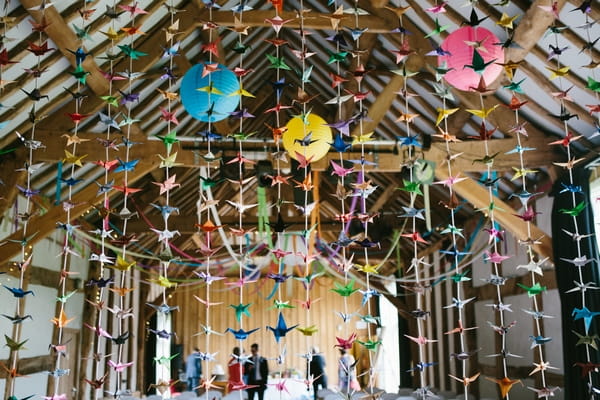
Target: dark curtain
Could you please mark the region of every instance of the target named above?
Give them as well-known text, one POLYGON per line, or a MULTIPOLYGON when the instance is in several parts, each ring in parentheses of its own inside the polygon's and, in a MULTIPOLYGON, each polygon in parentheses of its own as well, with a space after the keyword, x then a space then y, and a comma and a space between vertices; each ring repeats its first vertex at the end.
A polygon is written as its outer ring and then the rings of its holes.
MULTIPOLYGON (((561 258, 572 259, 578 256, 577 243, 567 234, 562 229, 575 233, 575 222, 572 216, 564 214, 560 209, 573 209, 572 193, 565 188, 564 184, 570 184, 568 175, 564 174, 555 182, 551 195, 555 197, 552 212, 552 227, 553 251, 557 283, 561 301, 562 334, 564 365, 564 381, 565 399, 589 399, 588 376, 582 376, 582 369, 576 365, 577 362, 586 363, 585 345, 576 346, 578 339, 573 330, 585 336, 585 329, 583 320, 574 321, 572 314, 574 308, 582 308, 581 292, 564 293, 575 286, 574 281, 579 282, 579 268, 568 262, 562 261, 561 258)), ((592 210, 592 201, 589 197, 589 183, 590 171, 583 168, 572 169, 574 185, 581 186, 583 193, 575 193, 576 205, 585 200, 586 207, 576 218, 579 235, 583 235, 595 232, 594 216, 592 210)), ((580 240, 581 254, 595 260, 581 268, 583 276, 583 282, 600 282, 598 270, 596 240, 594 236, 580 240)), ((600 290, 586 290, 586 307, 591 311, 600 311, 600 290)), ((589 335, 598 334, 598 321, 594 318, 589 330, 589 335)), ((599 358, 596 350, 590 347, 591 363, 597 363, 599 358)), ((598 387, 598 373, 592 373, 594 387, 598 387)), ((545 310, 548 314, 552 315, 551 310, 545 310)))

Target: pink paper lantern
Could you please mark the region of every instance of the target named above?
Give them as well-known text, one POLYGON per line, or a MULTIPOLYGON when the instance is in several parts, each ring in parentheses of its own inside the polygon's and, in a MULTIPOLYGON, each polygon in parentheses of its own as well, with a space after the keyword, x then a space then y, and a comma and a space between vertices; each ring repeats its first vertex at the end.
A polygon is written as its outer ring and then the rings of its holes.
POLYGON ((491 84, 502 73, 503 67, 497 63, 504 63, 504 49, 499 45, 495 44, 501 42, 493 33, 486 29, 481 27, 464 26, 449 34, 440 47, 451 54, 438 57, 438 65, 442 65, 445 61, 447 68, 451 70, 444 75, 445 80, 452 86, 460 90, 467 91, 471 91, 478 86, 482 75, 487 85, 491 84), (493 60, 496 60, 487 66, 481 75, 476 72, 471 68, 464 66, 472 64, 474 48, 476 49, 486 63, 493 60))

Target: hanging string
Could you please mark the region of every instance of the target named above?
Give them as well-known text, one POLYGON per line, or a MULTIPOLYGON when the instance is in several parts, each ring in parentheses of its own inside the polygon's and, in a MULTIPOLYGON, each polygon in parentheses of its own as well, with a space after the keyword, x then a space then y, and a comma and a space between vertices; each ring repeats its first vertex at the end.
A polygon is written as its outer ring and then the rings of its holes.
MULTIPOLYGON (((28 242, 38 233, 29 231, 29 219, 34 213, 34 204, 31 198, 40 192, 32 188, 32 176, 36 171, 34 164, 34 151, 46 147, 43 143, 35 139, 35 135, 38 121, 36 114, 36 103, 45 97, 39 91, 39 75, 34 73, 34 88, 31 92, 27 93, 30 100, 34 102, 30 113, 32 121, 31 132, 29 138, 15 131, 15 133, 21 142, 28 150, 27 161, 25 166, 26 180, 25 186, 19 190, 25 198, 24 211, 16 214, 22 228, 23 236, 20 242, 21 249, 20 254, 20 261, 15 264, 19 271, 18 286, 10 288, 6 287, 15 297, 15 313, 11 320, 13 324, 11 335, 5 335, 6 343, 10 350, 8 364, 5 368, 7 373, 5 391, 8 397, 14 397, 16 380, 20 375, 18 371, 19 353, 28 339, 21 341, 22 331, 22 323, 27 320, 28 316, 25 311, 26 296, 34 292, 26 289, 27 282, 25 276, 27 268, 31 266, 33 255, 33 246, 28 242)), ((36 70, 41 70, 41 58, 48 51, 55 50, 47 47, 47 41, 44 41, 44 29, 37 29, 35 24, 31 31, 38 32, 38 45, 30 43, 28 50, 37 56, 36 70)), ((44 1, 40 6, 34 10, 41 13, 41 21, 45 18, 45 12, 44 1)), ((10 3, 6 2, 3 11, 5 16, 8 12, 7 7, 10 3)), ((15 62, 9 60, 1 66, 4 67, 15 62)), ((8 51, 5 47, 1 52, 8 57, 8 51)), ((4 33, 6 33, 7 22, 2 24, 4 33)), ((1 83, 0 90, 4 90, 4 83, 1 83)), ((18 206, 18 197, 16 202, 18 206)))
MULTIPOLYGON (((102 204, 98 209, 101 219, 101 227, 93 232, 100 240, 99 254, 92 254, 90 262, 99 262, 98 275, 89 284, 96 282, 109 282, 114 279, 105 267, 112 262, 106 255, 108 241, 112 241, 109 223, 110 211, 110 194, 113 184, 109 174, 118 167, 118 159, 111 159, 111 151, 117 149, 115 141, 112 137, 113 131, 120 131, 120 125, 116 120, 117 114, 113 113, 112 107, 118 107, 117 98, 113 87, 114 67, 114 59, 113 54, 115 50, 116 42, 120 37, 116 32, 116 26, 115 22, 119 14, 116 10, 116 4, 114 0, 112 4, 108 9, 115 12, 106 12, 105 16, 110 18, 110 25, 109 32, 115 32, 107 35, 110 40, 110 45, 106 52, 108 60, 108 70, 105 75, 108 82, 108 94, 102 97, 107 103, 106 115, 103 111, 99 113, 100 124, 104 126, 105 136, 100 142, 104 149, 104 159, 93 162, 103 169, 103 180, 97 193, 103 197, 102 204)), ((108 374, 104 370, 105 363, 102 349, 106 347, 106 336, 99 333, 108 331, 108 326, 105 317, 107 311, 104 305, 107 300, 106 296, 108 285, 97 284, 97 291, 94 301, 87 300, 96 308, 96 320, 94 325, 87 327, 95 331, 92 357, 93 363, 91 371, 92 379, 87 380, 91 388, 93 398, 102 398, 108 374)))
MULTIPOLYGON (((572 101, 568 94, 569 89, 565 90, 563 82, 568 74, 570 67, 563 64, 563 59, 560 54, 569 47, 561 46, 558 39, 560 31, 557 26, 558 12, 548 11, 553 14, 555 19, 550 31, 554 33, 554 44, 551 48, 551 59, 556 59, 556 69, 547 68, 551 71, 550 80, 558 78, 558 98, 560 105, 560 114, 563 125, 563 138, 548 144, 561 146, 566 150, 566 163, 554 163, 567 169, 567 183, 561 182, 563 188, 557 196, 569 196, 573 207, 558 210, 563 214, 570 216, 573 224, 563 228, 564 238, 568 237, 576 243, 576 258, 570 260, 565 258, 561 258, 577 267, 578 279, 575 283, 575 287, 567 292, 580 297, 581 308, 575 307, 572 312, 573 322, 573 334, 579 338, 577 345, 583 344, 585 348, 585 359, 575 364, 582 369, 582 375, 587 381, 587 385, 592 396, 595 390, 592 373, 594 369, 590 368, 595 358, 592 354, 592 348, 597 352, 595 344, 584 338, 591 338, 589 330, 594 314, 587 307, 587 289, 596 287, 593 282, 585 282, 583 270, 594 258, 584 254, 580 240, 586 236, 581 233, 582 229, 579 225, 578 217, 588 205, 584 199, 578 201, 578 195, 585 195, 581 188, 574 183, 573 167, 582 159, 576 159, 572 153, 572 143, 581 137, 572 134, 569 130, 568 122, 570 118, 566 105, 566 101, 572 101), (583 327, 577 321, 582 319, 583 327)), ((590 7, 584 3, 578 8, 585 15, 586 45, 581 52, 588 50, 593 65, 593 46, 589 30, 591 28, 589 16, 590 7)), ((594 89, 596 80, 594 68, 592 69, 592 77, 588 77, 588 83, 586 88, 593 91, 598 102, 598 89, 594 89)), ((552 368, 544 361, 543 354, 540 350, 540 365, 536 364, 534 371, 538 370, 543 373, 546 368, 552 368)), ((542 390, 550 396, 557 388, 547 388, 545 377, 542 373, 542 388, 536 390, 542 390)), ((533 297, 534 310, 539 312, 533 316, 542 316, 546 315, 537 309, 536 297, 533 297)), ((537 283, 533 288, 541 294, 546 288, 537 283)), ((536 327, 539 331, 541 317, 536 319, 536 327)), ((536 212, 530 209, 529 213, 535 218, 536 212)), ((588 106, 593 114, 594 106, 588 106)), ((532 280, 536 276, 532 270, 532 280)))
POLYGON ((159 195, 164 195, 164 202, 159 207, 163 220, 164 229, 162 231, 152 228, 159 236, 159 241, 161 242, 159 275, 155 282, 160 285, 162 303, 157 309, 157 329, 151 332, 155 334, 158 342, 164 344, 158 347, 155 362, 158 367, 156 382, 152 385, 163 398, 170 398, 171 376, 171 359, 179 354, 172 355, 170 350, 172 337, 176 335, 173 331, 168 332, 165 328, 171 326, 171 312, 179 309, 168 304, 167 289, 176 287, 177 283, 170 280, 168 274, 170 265, 174 257, 171 251, 171 241, 179 232, 169 230, 169 218, 172 213, 178 211, 178 208, 171 205, 171 191, 180 186, 176 181, 176 174, 171 174, 171 169, 176 165, 175 160, 178 152, 173 152, 173 145, 178 143, 176 127, 180 124, 175 114, 173 103, 177 96, 172 95, 177 77, 173 72, 174 68, 174 57, 179 55, 179 47, 180 43, 175 41, 178 30, 179 21, 175 19, 176 9, 171 0, 167 5, 169 12, 169 27, 166 31, 166 43, 161 59, 167 59, 167 65, 163 68, 165 72, 161 78, 167 81, 167 88, 163 95, 167 102, 167 108, 160 108, 160 119, 166 122, 166 134, 159 137, 165 146, 166 154, 161 159, 160 167, 165 169, 165 178, 163 182, 153 182, 159 189, 159 195))
MULTIPOLYGON (((227 282, 226 285, 237 287, 238 293, 239 304, 232 306, 236 314, 236 319, 238 322, 238 329, 227 328, 238 342, 238 348, 243 349, 243 341, 247 339, 249 335, 260 328, 256 328, 249 331, 245 331, 243 317, 245 315, 250 316, 248 309, 251 303, 244 304, 244 289, 248 283, 256 282, 255 275, 259 272, 251 268, 252 263, 244 247, 244 240, 238 240, 238 255, 239 259, 238 272, 238 281, 227 282)), ((244 68, 244 54, 247 48, 243 42, 243 36, 247 34, 247 27, 245 27, 243 22, 244 12, 252 8, 242 1, 231 9, 236 23, 233 30, 238 32, 236 46, 239 56, 238 66, 236 67, 239 85, 239 90, 231 95, 237 95, 240 99, 239 109, 244 110, 243 98, 246 96, 255 97, 244 89, 243 86, 244 77, 249 71, 244 68)), ((239 135, 241 140, 238 140, 237 156, 227 162, 230 164, 237 164, 238 168, 238 182, 234 183, 239 185, 238 199, 237 203, 231 202, 230 204, 236 208, 238 212, 238 219, 237 232, 244 232, 243 223, 243 215, 246 209, 256 205, 246 206, 244 203, 244 164, 253 164, 254 162, 249 160, 244 157, 243 146, 244 118, 239 118, 238 129, 239 135)), ((241 400, 242 396, 242 392, 240 389, 239 394, 241 400)), ((259 365, 254 365, 255 368, 259 368, 259 365)), ((241 237, 247 237, 245 233, 241 237)))
MULTIPOLYGON (((360 316, 362 320, 370 324, 380 325, 380 320, 372 315, 372 299, 376 298, 381 294, 371 287, 371 276, 376 275, 380 265, 371 265, 369 258, 369 249, 379 247, 379 243, 372 243, 369 239, 369 225, 378 215, 378 209, 370 213, 366 203, 368 197, 375 189, 366 178, 366 164, 361 162, 359 176, 363 178, 355 186, 358 190, 360 202, 360 211, 357 216, 363 227, 364 244, 370 244, 363 246, 364 265, 354 265, 357 269, 365 274, 366 289, 359 291, 362 295, 362 305, 367 307, 366 314, 360 316)), ((357 142, 360 146, 360 160, 366 160, 365 143, 370 140, 373 132, 364 133, 364 118, 367 113, 363 100, 368 96, 369 92, 362 92, 362 80, 366 72, 362 60, 362 51, 360 47, 360 39, 366 29, 360 29, 359 18, 360 13, 358 0, 355 0, 353 9, 354 27, 350 29, 351 36, 355 43, 356 65, 353 75, 357 85, 357 92, 353 95, 354 102, 358 104, 358 113, 350 119, 354 122, 358 122, 358 135, 353 137, 353 143, 357 142)), ((367 340, 357 340, 367 351, 368 362, 369 368, 367 372, 367 391, 374 397, 376 373, 374 366, 373 354, 377 352, 381 341, 373 336, 370 326, 367 330, 367 340)), ((340 161, 344 169, 344 160, 340 151, 340 161)))
MULTIPOLYGON (((122 377, 126 370, 133 365, 135 361, 125 361, 124 348, 130 337, 129 331, 125 331, 127 324, 126 318, 119 317, 129 314, 125 304, 130 300, 131 284, 131 267, 137 263, 129 260, 128 249, 129 243, 135 238, 128 235, 128 221, 136 215, 128 209, 128 201, 130 195, 140 191, 141 189, 129 187, 129 172, 134 170, 137 160, 130 160, 130 150, 132 125, 135 121, 132 117, 132 108, 139 98, 139 94, 133 92, 133 81, 136 77, 133 71, 133 60, 146 55, 146 54, 135 49, 135 36, 144 33, 135 25, 137 15, 148 13, 139 7, 136 2, 131 5, 121 5, 117 7, 130 15, 131 25, 120 29, 129 37, 129 44, 119 46, 121 52, 127 56, 129 62, 127 71, 132 71, 125 74, 127 78, 126 92, 120 92, 121 96, 119 103, 126 106, 126 116, 119 126, 126 126, 124 142, 125 146, 125 156, 123 161, 120 160, 115 172, 124 172, 122 185, 114 185, 113 188, 123 193, 123 205, 118 214, 122 221, 122 235, 120 239, 121 255, 117 254, 117 261, 109 265, 120 273, 115 272, 114 282, 119 282, 117 286, 109 289, 117 295, 114 301, 112 311, 116 319, 116 333, 111 334, 111 339, 117 349, 116 361, 109 359, 108 364, 113 370, 115 378, 115 395, 119 396, 124 391, 121 384, 125 381, 122 377)), ((158 233, 160 242, 169 239, 170 233, 166 231, 158 233)), ((168 285, 168 280, 158 280, 159 283, 168 285)), ((162 161, 160 167, 164 167, 166 162, 162 161)), ((166 265, 162 265, 166 270, 166 265)))
MULTIPOLYGON (((404 76, 403 89, 405 112, 398 118, 397 122, 404 122, 406 132, 406 136, 397 138, 401 149, 406 145, 408 162, 408 180, 404 180, 402 190, 409 194, 409 200, 408 209, 416 212, 407 212, 405 216, 409 221, 411 232, 400 234, 412 242, 412 253, 410 270, 414 270, 415 281, 413 286, 418 288, 427 284, 424 280, 427 273, 426 269, 431 265, 418 258, 418 243, 427 243, 422 237, 417 228, 418 221, 422 216, 417 208, 417 197, 423 195, 421 188, 422 184, 415 175, 415 147, 422 147, 412 132, 412 123, 416 115, 410 113, 410 100, 408 79, 417 74, 406 69, 406 60, 412 52, 403 25, 403 13, 398 13, 402 48, 397 52, 397 63, 403 63, 402 68, 396 72, 404 76)), ((423 290, 415 290, 415 310, 411 311, 411 315, 416 319, 417 333, 417 338, 408 337, 418 345, 418 360, 408 372, 419 373, 419 386, 414 393, 418 399, 425 399, 430 397, 431 393, 427 377, 427 368, 434 365, 434 361, 428 360, 425 347, 432 339, 426 338, 425 333, 427 329, 427 320, 430 316, 430 311, 425 310, 426 299, 425 295, 427 291, 423 290)))
MULTIPOLYGON (((502 378, 485 378, 499 384, 501 395, 510 400, 510 391, 513 385, 521 380, 513 380, 508 377, 508 356, 515 356, 507 350, 506 344, 509 330, 514 326, 516 322, 506 323, 506 312, 512 310, 504 304, 501 289, 507 279, 501 276, 501 263, 510 257, 501 254, 499 243, 504 240, 504 232, 497 223, 495 217, 496 208, 495 203, 494 184, 486 185, 489 200, 487 208, 481 210, 487 217, 489 221, 489 227, 484 229, 488 232, 488 243, 489 249, 484 260, 491 263, 493 272, 486 281, 496 287, 497 304, 493 305, 494 310, 498 313, 500 326, 488 321, 488 324, 501 338, 500 353, 492 356, 502 358, 502 378)), ((484 177, 494 183, 493 161, 494 157, 489 149, 489 142, 495 129, 488 130, 486 119, 496 109, 497 105, 485 109, 483 94, 480 90, 479 95, 481 110, 467 109, 466 111, 482 119, 479 138, 484 142, 485 153, 484 157, 486 169, 484 177)), ((473 47, 473 60, 481 56, 478 49, 473 47)), ((464 179, 450 176, 449 181, 454 180, 454 182, 464 179)), ((477 31, 474 29, 475 35, 474 42, 478 44, 477 31)), ((479 80, 483 80, 482 74, 479 80)))
MULTIPOLYGON (((57 329, 57 343, 52 348, 56 349, 56 346, 64 346, 63 342, 64 328, 74 319, 67 317, 65 310, 67 301, 77 290, 67 293, 68 276, 73 273, 69 270, 71 257, 82 257, 72 247, 74 235, 80 226, 72 224, 71 210, 74 206, 72 200, 73 186, 81 181, 75 178, 75 166, 82 166, 81 161, 84 156, 77 156, 77 145, 88 139, 81 139, 78 135, 79 123, 88 116, 79 113, 82 99, 77 96, 73 96, 75 107, 75 112, 68 115, 75 125, 73 135, 67 135, 67 147, 72 146, 72 153, 65 151, 65 158, 63 162, 71 165, 68 173, 69 177, 60 179, 68 188, 67 200, 63 202, 63 208, 66 212, 66 221, 58 223, 59 228, 64 230, 62 257, 62 264, 57 299, 59 303, 59 309, 57 315, 51 320, 57 329)), ((85 85, 88 72, 84 70, 82 64, 87 55, 83 45, 83 38, 80 37, 80 45, 74 52, 76 65, 75 70, 71 73, 77 80, 76 93, 81 93, 82 85, 85 85)), ((55 369, 50 373, 53 379, 53 398, 59 398, 60 381, 63 376, 68 374, 68 369, 61 368, 62 358, 67 356, 66 351, 56 351, 55 369)), ((86 16, 87 3, 83 3, 81 15, 86 16)), ((85 18, 81 20, 81 30, 85 31, 85 18)))
POLYGON ((455 301, 447 308, 456 308, 457 322, 457 327, 445 333, 452 334, 457 333, 459 337, 459 351, 455 357, 461 368, 458 376, 448 374, 453 379, 463 384, 463 393, 466 399, 469 395, 469 385, 477 379, 479 375, 469 376, 469 369, 468 360, 472 352, 467 349, 466 343, 468 331, 476 329, 472 327, 465 328, 466 321, 464 304, 468 303, 471 299, 465 300, 463 296, 464 290, 464 282, 469 281, 468 272, 459 267, 461 252, 459 251, 458 238, 464 239, 461 228, 456 226, 456 215, 458 204, 452 183, 459 182, 462 178, 454 177, 452 167, 452 160, 461 155, 455 155, 451 148, 451 143, 459 142, 455 135, 449 132, 447 116, 452 114, 457 109, 448 109, 447 104, 449 98, 443 77, 447 71, 445 66, 440 67, 436 76, 442 89, 439 93, 443 104, 439 114, 444 119, 438 121, 443 123, 443 129, 438 126, 439 134, 432 135, 444 139, 446 154, 445 162, 449 179, 434 183, 446 186, 448 190, 448 200, 445 206, 449 210, 450 222, 441 233, 450 235, 451 241, 451 252, 450 257, 452 261, 449 272, 453 272, 451 278, 455 285, 456 292, 455 301))
MULTIPOLYGON (((272 233, 268 221, 268 211, 266 203, 265 190, 259 183, 259 202, 259 214, 263 223, 259 230, 263 235, 262 239, 268 243, 272 257, 276 265, 276 271, 268 273, 266 277, 274 281, 273 295, 278 296, 274 300, 274 307, 277 311, 277 323, 272 327, 268 327, 273 332, 277 347, 277 354, 274 358, 276 362, 279 376, 283 376, 287 362, 286 351, 286 341, 282 340, 290 329, 294 329, 297 325, 288 327, 284 317, 285 308, 295 308, 283 299, 282 286, 290 276, 285 271, 285 261, 287 256, 294 253, 287 250, 289 243, 290 236, 285 234, 283 230, 275 229, 276 239, 274 244, 271 237, 272 233)), ((281 161, 288 161, 279 156, 282 136, 287 128, 281 128, 281 112, 291 107, 282 105, 282 96, 287 86, 285 76, 282 76, 282 71, 291 69, 285 62, 281 53, 281 48, 288 42, 280 38, 281 29, 290 20, 283 20, 280 15, 283 4, 274 2, 275 16, 265 21, 270 23, 275 33, 275 38, 265 40, 275 46, 275 55, 268 57, 271 62, 271 68, 275 68, 275 81, 271 83, 275 96, 275 105, 264 113, 274 112, 274 127, 264 124, 271 130, 276 150, 274 158, 276 175, 265 177, 271 179, 271 186, 277 186, 276 201, 274 205, 278 216, 282 213, 281 207, 285 202, 282 195, 282 184, 289 184, 287 177, 281 175, 281 161)), ((286 389, 284 380, 277 388, 281 397, 286 389)))

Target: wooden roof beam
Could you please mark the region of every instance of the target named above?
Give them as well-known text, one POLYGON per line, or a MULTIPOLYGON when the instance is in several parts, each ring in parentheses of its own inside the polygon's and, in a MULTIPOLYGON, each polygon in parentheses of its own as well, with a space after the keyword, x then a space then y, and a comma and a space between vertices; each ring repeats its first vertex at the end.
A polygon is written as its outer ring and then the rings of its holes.
MULTIPOLYGON (((271 27, 271 25, 266 19, 274 18, 275 14, 273 10, 252 10, 244 12, 243 24, 249 27, 271 27)), ((386 33, 397 27, 376 16, 370 15, 359 17, 359 28, 367 28, 370 33, 386 33)), ((235 22, 233 13, 227 12, 212 12, 212 18, 209 18, 209 11, 204 9, 196 15, 196 24, 200 25, 209 20, 221 26, 234 26, 235 22)), ((304 20, 304 29, 327 30, 333 31, 329 18, 331 14, 317 13, 310 13, 304 20)), ((278 14, 283 20, 291 20, 285 24, 287 28, 300 28, 300 21, 295 11, 284 11, 278 14)), ((352 21, 351 15, 347 15, 345 19, 341 21, 342 26, 349 25, 352 21)))
MULTIPOLYGON (((495 196, 493 196, 495 210, 494 214, 495 220, 507 230, 514 234, 516 238, 523 241, 533 239, 540 242, 537 244, 533 244, 533 248, 539 256, 543 258, 547 257, 553 261, 552 239, 543 231, 534 224, 530 225, 531 238, 527 231, 527 226, 521 219, 514 215, 518 213, 511 206, 495 196)), ((471 203, 477 209, 487 210, 490 204, 490 196, 487 188, 471 179, 459 182, 452 186, 454 192, 471 203)), ((445 166, 441 166, 435 169, 436 179, 441 180, 449 179, 449 175, 445 166)))
MULTIPOLYGON (((41 240, 57 228, 56 223, 65 219, 65 213, 62 204, 51 208, 44 214, 31 217, 28 224, 29 228, 28 233, 30 235, 37 231, 35 236, 29 240, 28 244, 33 244, 41 240)), ((83 203, 71 210, 71 218, 74 219, 84 214, 88 207, 100 203, 103 199, 102 195, 98 197, 96 185, 89 185, 78 192, 74 194, 71 201, 75 204, 83 203)), ((3 265, 21 252, 21 244, 9 241, 12 240, 21 241, 24 236, 24 232, 22 228, 7 237, 1 239, 1 242, 5 242, 1 248, 0 257, 0 265, 3 265)), ((135 170, 129 172, 128 180, 128 184, 131 185, 155 168, 155 164, 147 163, 142 165, 138 165, 135 170)))
MULTIPOLYGON (((366 159, 377 163, 376 172, 398 172, 404 160, 400 154, 393 154, 394 146, 387 144, 378 145, 376 140, 366 144, 366 159)), ((474 140, 455 143, 451 146, 455 152, 465 152, 463 156, 454 161, 457 168, 464 172, 480 172, 485 169, 483 165, 473 161, 485 155, 485 146, 482 141, 474 140)), ((140 159, 139 165, 158 167, 160 160, 157 154, 164 154, 164 144, 158 140, 147 140, 141 139, 141 144, 134 146, 130 150, 130 159, 140 159)), ((63 133, 51 130, 37 130, 36 139, 40 140, 48 147, 37 155, 35 160, 56 162, 64 157, 64 144, 54 139, 63 133)), ((518 154, 504 155, 516 146, 516 141, 512 138, 490 140, 490 147, 492 152, 500 152, 501 156, 496 158, 494 168, 500 170, 510 170, 518 163, 518 154)), ((177 162, 186 167, 198 168, 198 158, 193 150, 206 150, 206 142, 199 142, 181 143, 174 145, 174 151, 178 151, 177 162)), ((87 154, 86 160, 92 161, 105 159, 104 148, 97 143, 95 139, 99 135, 88 132, 79 132, 78 137, 91 140, 78 145, 79 154, 87 154)), ((554 161, 560 160, 558 156, 541 152, 530 152, 527 157, 529 165, 534 166, 550 165, 554 161)), ((445 161, 446 155, 444 144, 440 142, 434 142, 430 150, 426 152, 425 157, 439 164, 445 161)), ((547 139, 534 136, 523 142, 527 147, 543 148, 547 147, 547 139)), ((272 141, 262 141, 258 143, 245 143, 245 148, 252 152, 264 152, 272 141)), ((330 164, 325 158, 313 163, 313 170, 326 170, 330 164)), ((356 150, 345 154, 347 159, 355 159, 360 158, 360 152, 356 150)), ((223 143, 232 143, 231 142, 213 142, 213 146, 221 148, 223 143)), ((367 166, 367 170, 376 170, 372 166, 367 166)), ((365 132, 370 131, 365 128, 365 132)))
MULTIPOLYGON (((172 215, 169 219, 169 230, 178 230, 182 235, 198 233, 199 228, 195 227, 196 219, 196 215, 172 215)), ((128 232, 147 233, 149 227, 148 223, 141 219, 136 219, 128 222, 128 232)), ((304 229, 304 217, 290 217, 284 218, 286 223, 292 225, 285 231, 288 233, 304 229)), ((334 220, 322 220, 320 224, 323 231, 333 231, 338 232, 340 228, 340 223, 334 220)), ((225 227, 238 227, 239 223, 237 216, 224 216, 220 218, 221 225, 225 227)), ((161 215, 155 214, 147 215, 148 220, 152 225, 158 229, 162 228, 164 223, 161 215)), ((258 217, 250 215, 243 218, 243 228, 247 229, 258 226, 258 217)), ((275 217, 269 217, 272 222, 275 217)), ((156 235, 152 234, 153 238, 156 235)))

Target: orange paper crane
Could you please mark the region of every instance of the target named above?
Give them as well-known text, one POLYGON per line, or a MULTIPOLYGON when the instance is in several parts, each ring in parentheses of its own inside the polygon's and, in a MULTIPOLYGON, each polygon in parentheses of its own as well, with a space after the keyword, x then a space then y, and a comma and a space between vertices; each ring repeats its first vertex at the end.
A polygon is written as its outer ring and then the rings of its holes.
POLYGON ((486 379, 496 383, 499 385, 502 399, 503 398, 505 398, 508 394, 514 384, 518 383, 522 384, 521 380, 512 380, 508 377, 504 377, 500 379, 486 377, 486 379))
POLYGON ((58 328, 63 328, 67 326, 73 319, 74 321, 74 317, 69 319, 67 317, 64 311, 65 310, 61 310, 59 317, 55 317, 51 319, 51 322, 55 324, 58 328))
POLYGON ((475 381, 479 377, 480 373, 481 372, 479 372, 474 375, 470 377, 466 377, 460 378, 450 374, 447 375, 454 379, 460 382, 462 382, 465 387, 469 386, 469 384, 475 381))
POLYGON ((4 370, 5 370, 7 377, 9 377, 12 379, 16 378, 17 377, 26 377, 26 375, 23 375, 18 373, 16 368, 11 368, 9 369, 4 363, 0 363, 0 367, 4 370))

